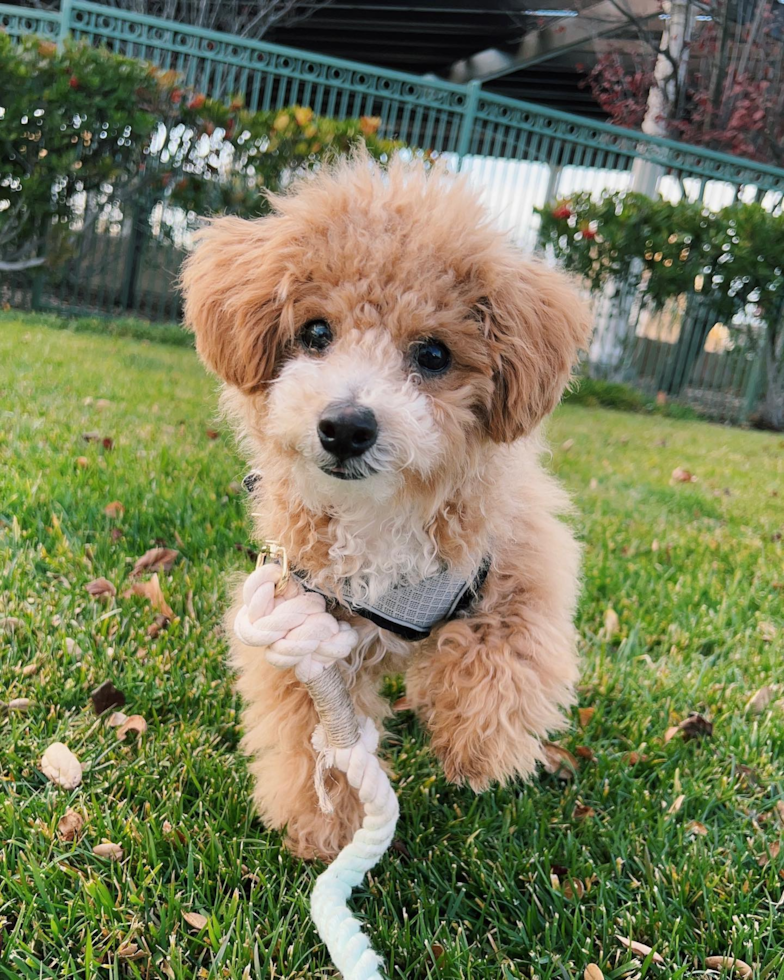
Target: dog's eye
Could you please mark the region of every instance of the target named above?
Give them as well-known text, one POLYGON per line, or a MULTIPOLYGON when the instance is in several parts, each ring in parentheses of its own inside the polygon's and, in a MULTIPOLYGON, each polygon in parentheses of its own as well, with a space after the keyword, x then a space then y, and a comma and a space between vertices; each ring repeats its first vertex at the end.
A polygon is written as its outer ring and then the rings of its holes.
POLYGON ((318 351, 322 351, 326 349, 332 341, 333 337, 331 329, 326 321, 319 319, 315 319, 305 324, 301 329, 299 335, 299 339, 303 346, 310 350, 318 351))
POLYGON ((448 369, 451 363, 451 354, 447 346, 437 340, 431 338, 418 343, 413 347, 412 356, 415 364, 426 373, 433 374, 441 373, 448 369))

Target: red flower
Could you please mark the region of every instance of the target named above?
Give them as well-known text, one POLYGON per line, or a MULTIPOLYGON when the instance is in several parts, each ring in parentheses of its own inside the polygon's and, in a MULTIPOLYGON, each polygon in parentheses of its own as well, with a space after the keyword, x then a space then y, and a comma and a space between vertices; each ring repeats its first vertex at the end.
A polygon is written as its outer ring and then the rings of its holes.
POLYGON ((589 227, 581 229, 582 236, 586 240, 592 240, 596 238, 597 232, 589 227))
POLYGON ((182 90, 178 89, 174 89, 171 94, 170 101, 174 104, 179 104, 182 99, 182 90))
POLYGON ((564 220, 570 218, 573 212, 566 204, 557 206, 552 212, 552 217, 558 220, 564 220))
POLYGON ((71 75, 69 79, 69 85, 71 89, 77 89, 79 86, 79 80, 75 75, 71 75))
POLYGON ((191 99, 188 104, 189 109, 197 110, 201 109, 204 105, 206 101, 206 96, 200 93, 194 95, 191 99))

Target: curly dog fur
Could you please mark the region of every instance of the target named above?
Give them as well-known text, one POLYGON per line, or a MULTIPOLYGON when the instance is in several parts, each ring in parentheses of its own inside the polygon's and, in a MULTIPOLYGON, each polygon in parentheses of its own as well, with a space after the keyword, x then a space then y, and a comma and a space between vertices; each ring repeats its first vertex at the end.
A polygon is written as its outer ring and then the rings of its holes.
MULTIPOLYGON (((562 712, 572 701, 577 669, 573 617, 578 588, 579 548, 560 515, 569 509, 566 495, 540 465, 539 423, 557 404, 589 332, 588 313, 563 275, 521 254, 492 224, 465 179, 397 162, 383 171, 362 155, 298 182, 290 193, 273 198, 273 214, 253 221, 224 216, 209 223, 184 270, 186 318, 205 364, 225 381, 224 401, 252 463, 264 475, 253 499, 257 535, 282 542, 296 566, 339 599, 343 580, 351 581, 352 595, 371 600, 399 581, 413 582, 447 566, 470 578, 488 554, 493 559, 484 587, 470 609, 414 645, 353 616, 362 640, 347 668, 357 709, 381 722, 390 709, 377 692, 383 673, 404 671, 409 704, 420 714, 448 779, 484 791, 492 782, 530 776, 542 754, 541 739, 564 724, 562 712), (316 432, 326 406, 348 401, 369 408, 378 420, 378 442, 352 465, 352 479, 337 479, 316 432), (434 374, 418 367, 414 354, 424 340, 440 342, 452 352, 449 369, 434 374), (323 352, 306 348, 300 330, 314 320, 328 324, 332 340, 323 352)), ((251 757, 257 809, 268 827, 286 828, 288 845, 300 856, 332 857, 350 838, 361 820, 359 803, 339 779, 332 791, 336 813, 326 818, 316 807, 310 735, 316 719, 306 691, 290 676, 269 667, 259 652, 233 640, 232 653, 244 702, 244 748, 251 757)))

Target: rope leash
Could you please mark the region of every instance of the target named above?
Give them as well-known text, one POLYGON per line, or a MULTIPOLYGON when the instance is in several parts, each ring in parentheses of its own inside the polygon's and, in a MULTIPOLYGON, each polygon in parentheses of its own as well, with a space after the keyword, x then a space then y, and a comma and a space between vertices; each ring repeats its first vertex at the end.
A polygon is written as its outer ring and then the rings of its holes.
POLYGON ((398 816, 398 800, 377 758, 378 733, 371 718, 358 718, 337 662, 347 657, 357 642, 357 634, 346 622, 339 622, 327 612, 324 596, 304 591, 297 581, 288 577, 285 563, 260 565, 245 581, 242 607, 235 621, 235 632, 246 645, 264 647, 267 662, 280 669, 293 669, 312 697, 320 720, 311 739, 317 754, 315 784, 320 807, 325 814, 333 811, 325 783, 326 772, 332 768, 342 771, 364 805, 365 817, 354 837, 316 881, 311 898, 311 915, 335 965, 346 980, 381 980, 380 961, 347 905, 351 892, 387 850, 393 838, 398 816))

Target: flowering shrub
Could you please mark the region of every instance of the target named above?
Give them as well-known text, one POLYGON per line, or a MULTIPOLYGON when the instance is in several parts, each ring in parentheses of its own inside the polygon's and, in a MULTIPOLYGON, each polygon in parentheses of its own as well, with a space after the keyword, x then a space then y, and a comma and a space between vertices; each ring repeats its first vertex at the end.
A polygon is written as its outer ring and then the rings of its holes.
POLYGON ((617 290, 629 284, 638 288, 643 305, 658 312, 670 299, 687 296, 687 314, 680 341, 689 352, 681 358, 682 365, 675 387, 683 385, 691 362, 703 347, 704 335, 695 341, 695 330, 707 332, 717 320, 731 328, 734 318, 748 326, 750 317, 763 325, 769 399, 784 399, 784 215, 771 213, 759 204, 735 203, 715 213, 698 203, 654 200, 633 192, 618 192, 595 198, 584 192, 541 209, 540 244, 551 249, 561 265, 584 278, 592 292, 600 292, 609 286, 617 290), (688 317, 689 303, 696 316, 688 317))
POLYGON ((86 199, 94 211, 102 204, 161 200, 198 213, 221 210, 256 215, 267 206, 262 190, 279 188, 298 172, 362 140, 375 158, 391 153, 397 144, 378 138, 379 119, 337 120, 315 116, 307 106, 259 112, 248 111, 240 94, 224 104, 182 84, 179 74, 84 43, 66 42, 61 51, 52 42, 30 36, 16 43, 0 31, 0 76, 3 80, 1 116, 3 151, 0 161, 0 260, 22 263, 40 254, 45 242, 48 255, 55 255, 59 238, 84 219, 86 199))

